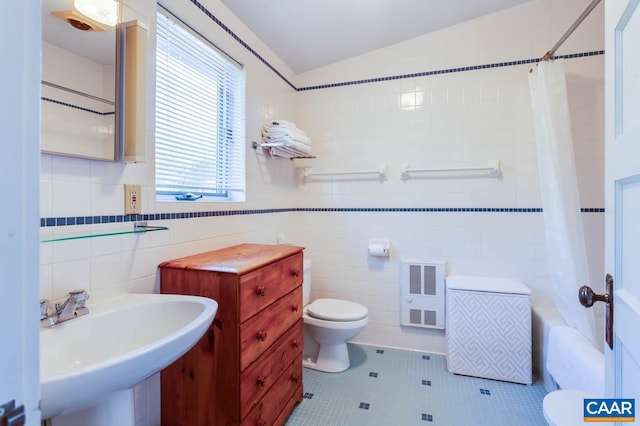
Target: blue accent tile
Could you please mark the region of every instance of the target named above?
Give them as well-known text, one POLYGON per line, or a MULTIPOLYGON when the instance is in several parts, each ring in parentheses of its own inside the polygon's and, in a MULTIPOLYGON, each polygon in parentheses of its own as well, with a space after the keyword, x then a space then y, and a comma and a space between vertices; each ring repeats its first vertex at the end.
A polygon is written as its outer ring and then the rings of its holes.
POLYGON ((368 403, 360 402, 359 407, 361 409, 369 410, 370 406, 370 404, 368 403))
POLYGON ((422 420, 425 421, 432 422, 433 420, 433 416, 431 414, 427 414, 423 413, 422 416, 422 420))
POLYGON ((378 349, 376 351, 377 354, 384 354, 384 350, 378 349))
POLYGON ((294 90, 298 90, 290 81, 265 59, 260 55, 228 27, 199 2, 196 0, 190 0, 199 9, 209 18, 226 32, 266 66, 286 83, 294 90))
POLYGON ((42 100, 46 102, 54 103, 58 105, 80 110, 101 116, 110 115, 114 114, 114 112, 102 112, 94 110, 84 107, 57 100, 50 98, 45 97, 41 97, 41 101, 42 100))
POLYGON ((376 372, 369 372, 369 377, 373 377, 376 378, 378 377, 378 373, 376 372))
MULTIPOLYGON (((243 47, 281 79, 291 88, 296 91, 304 91, 340 87, 389 81, 401 79, 420 77, 477 70, 535 63, 539 62, 540 58, 535 58, 523 60, 496 63, 429 71, 391 76, 381 77, 318 85, 306 87, 296 87, 280 72, 254 49, 243 40, 219 19, 215 16, 197 0, 190 0, 195 6, 243 47)), ((556 58, 563 58, 567 59, 604 54, 603 50, 598 51, 586 52, 556 56, 556 58)))
MULTIPOLYGON (((321 207, 317 208, 292 208, 237 210, 228 210, 197 212, 140 214, 127 215, 78 216, 51 218, 41 218, 41 227, 107 223, 158 220, 169 220, 191 218, 230 216, 280 213, 289 212, 338 212, 375 213, 382 212, 386 213, 405 212, 430 213, 542 213, 542 208, 525 208, 487 207, 483 208, 473 207, 468 208, 460 207, 381 207, 357 208, 349 207, 335 208, 321 207)), ((582 213, 605 213, 605 208, 581 208, 582 213)))
POLYGON ((425 360, 429 360, 432 358, 428 355, 422 355, 422 359, 425 360))

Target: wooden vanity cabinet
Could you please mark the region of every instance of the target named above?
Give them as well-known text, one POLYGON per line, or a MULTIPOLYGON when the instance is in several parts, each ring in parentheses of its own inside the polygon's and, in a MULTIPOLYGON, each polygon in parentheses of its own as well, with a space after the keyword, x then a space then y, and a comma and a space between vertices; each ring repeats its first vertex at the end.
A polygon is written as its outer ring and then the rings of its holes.
POLYGON ((218 310, 214 322, 199 342, 186 354, 161 372, 161 425, 166 426, 193 426, 238 425, 265 426, 284 424, 295 404, 302 400, 302 345, 303 341, 302 298, 303 248, 294 246, 244 244, 161 263, 160 267, 161 293, 182 294, 210 297, 218 302, 218 310))

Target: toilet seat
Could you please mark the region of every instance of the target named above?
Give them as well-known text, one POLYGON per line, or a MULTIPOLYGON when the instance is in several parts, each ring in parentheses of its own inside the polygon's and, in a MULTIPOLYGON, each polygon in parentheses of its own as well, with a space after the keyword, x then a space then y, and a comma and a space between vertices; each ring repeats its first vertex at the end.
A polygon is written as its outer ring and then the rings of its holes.
POLYGON ((309 316, 322 320, 344 322, 361 320, 368 315, 368 309, 362 305, 357 303, 343 300, 321 298, 316 300, 307 306, 307 312, 309 316))
MULTIPOLYGON (((583 404, 585 398, 602 398, 599 395, 588 392, 576 390, 557 390, 546 395, 543 400, 543 414, 550 426, 579 426, 584 425, 583 404)), ((598 425, 609 425, 612 423, 604 422, 599 422, 598 425)))

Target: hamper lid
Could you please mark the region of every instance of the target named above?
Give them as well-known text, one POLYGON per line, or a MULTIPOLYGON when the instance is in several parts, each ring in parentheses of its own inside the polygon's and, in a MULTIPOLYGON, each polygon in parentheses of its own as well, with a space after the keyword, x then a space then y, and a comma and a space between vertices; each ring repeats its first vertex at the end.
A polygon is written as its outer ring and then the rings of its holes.
POLYGON ((532 292, 528 287, 519 280, 515 279, 511 279, 487 277, 468 276, 458 275, 448 275, 445 279, 447 289, 486 292, 517 294, 524 294, 528 295, 532 292))
POLYGON ((307 306, 307 311, 310 316, 323 320, 336 321, 355 321, 365 318, 368 314, 367 308, 360 304, 353 302, 342 300, 324 298, 317 299, 307 306))

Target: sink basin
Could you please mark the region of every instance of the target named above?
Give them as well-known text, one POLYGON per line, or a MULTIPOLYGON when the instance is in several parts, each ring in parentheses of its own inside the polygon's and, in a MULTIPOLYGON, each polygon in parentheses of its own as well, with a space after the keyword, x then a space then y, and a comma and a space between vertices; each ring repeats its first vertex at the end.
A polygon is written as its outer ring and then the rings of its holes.
MULTIPOLYGON (((42 418, 46 419, 61 415, 66 415, 117 401, 117 405, 130 400, 130 407, 111 407, 106 411, 117 410, 133 415, 133 386, 167 366, 189 350, 202 336, 211 324, 218 307, 216 301, 203 297, 160 294, 124 294, 102 302, 89 305, 90 314, 55 325, 40 332, 40 373, 42 418), (118 392, 128 390, 124 395, 118 392)), ((123 424, 121 419, 102 419, 111 424, 123 424)), ((94 417, 99 414, 89 412, 88 417, 94 417)), ((86 418, 77 423, 87 424, 86 418)))

